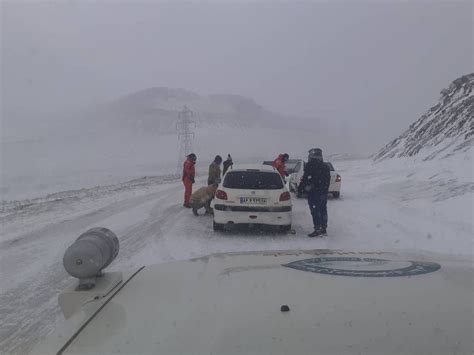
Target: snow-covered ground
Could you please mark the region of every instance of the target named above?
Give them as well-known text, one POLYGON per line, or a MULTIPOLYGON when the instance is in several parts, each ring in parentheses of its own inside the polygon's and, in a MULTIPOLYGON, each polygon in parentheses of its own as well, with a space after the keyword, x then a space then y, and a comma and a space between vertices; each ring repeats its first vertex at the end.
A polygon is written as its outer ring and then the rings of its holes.
MULTIPOLYGON (((142 178, 121 184, 64 192, 32 200, 4 203, 0 216, 2 231, 0 246, 1 297, 0 302, 0 351, 7 353, 27 353, 37 340, 51 331, 62 316, 57 305, 57 295, 71 280, 62 267, 63 252, 81 233, 94 226, 103 226, 111 229, 119 236, 121 247, 119 255, 111 266, 111 270, 127 269, 136 266, 200 256, 216 252, 287 249, 310 249, 321 248, 355 250, 421 250, 473 256, 473 203, 472 154, 468 153, 447 159, 425 162, 396 159, 375 164, 369 160, 351 160, 334 162, 343 179, 341 199, 329 199, 329 237, 310 239, 305 236, 311 229, 311 220, 306 200, 293 199, 295 235, 249 232, 217 234, 212 231, 212 219, 207 216, 196 217, 181 206, 183 190, 181 183, 171 176, 142 178)), ((198 186, 205 182, 202 178, 197 181, 198 186)))

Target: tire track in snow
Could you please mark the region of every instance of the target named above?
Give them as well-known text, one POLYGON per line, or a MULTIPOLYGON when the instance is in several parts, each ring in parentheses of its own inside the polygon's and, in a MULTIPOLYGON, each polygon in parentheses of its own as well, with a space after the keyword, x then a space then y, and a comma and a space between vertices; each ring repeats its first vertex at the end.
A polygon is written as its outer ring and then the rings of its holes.
MULTIPOLYGON (((186 212, 181 205, 174 203, 168 206, 161 201, 176 201, 177 189, 173 189, 167 193, 162 199, 151 208, 148 218, 137 223, 127 228, 119 234, 123 235, 120 240, 121 246, 121 250, 125 253, 119 255, 117 265, 130 263, 133 258, 135 262, 129 266, 138 266, 135 255, 145 249, 152 249, 156 254, 153 260, 147 260, 146 264, 163 262, 175 260, 166 244, 165 236, 170 228, 177 223, 180 223, 181 216, 186 212)), ((142 262, 138 261, 141 266, 145 264, 142 262)))

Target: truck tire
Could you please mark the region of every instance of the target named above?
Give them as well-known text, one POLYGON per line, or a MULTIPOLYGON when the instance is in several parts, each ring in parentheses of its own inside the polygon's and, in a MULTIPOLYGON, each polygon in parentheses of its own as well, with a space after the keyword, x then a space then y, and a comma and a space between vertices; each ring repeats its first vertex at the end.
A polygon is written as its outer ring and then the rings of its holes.
POLYGON ((334 198, 338 199, 340 196, 340 192, 333 192, 332 194, 334 198))

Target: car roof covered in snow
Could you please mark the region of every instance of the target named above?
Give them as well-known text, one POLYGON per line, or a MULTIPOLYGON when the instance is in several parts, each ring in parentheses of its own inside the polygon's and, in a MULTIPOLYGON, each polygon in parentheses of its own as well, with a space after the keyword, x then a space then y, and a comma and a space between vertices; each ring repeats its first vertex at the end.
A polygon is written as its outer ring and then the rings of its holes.
POLYGON ((361 353, 384 354, 472 353, 472 290, 472 261, 449 256, 382 253, 360 253, 324 250, 307 251, 273 251, 218 254, 186 261, 179 261, 145 267, 124 277, 123 282, 107 297, 84 304, 80 310, 62 324, 45 342, 34 349, 33 353, 78 354, 108 354, 113 353, 136 354, 258 354, 344 354, 361 353))
POLYGON ((256 170, 266 172, 276 172, 276 170, 272 166, 260 164, 242 164, 238 165, 234 165, 230 171, 241 171, 256 170))

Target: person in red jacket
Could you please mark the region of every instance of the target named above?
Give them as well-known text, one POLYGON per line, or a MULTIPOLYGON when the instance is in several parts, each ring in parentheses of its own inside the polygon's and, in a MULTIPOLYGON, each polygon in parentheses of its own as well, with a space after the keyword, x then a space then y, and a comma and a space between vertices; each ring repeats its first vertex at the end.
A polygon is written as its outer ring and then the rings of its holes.
POLYGON ((197 157, 193 152, 187 156, 185 163, 184 161, 182 180, 185 187, 184 202, 183 206, 187 208, 191 208, 190 200, 192 193, 192 186, 195 181, 195 165, 197 157))
POLYGON ((272 166, 279 172, 283 179, 284 178, 288 175, 287 174, 285 171, 285 167, 286 168, 285 164, 288 160, 289 159, 289 155, 285 153, 284 154, 280 154, 273 162, 272 166))

